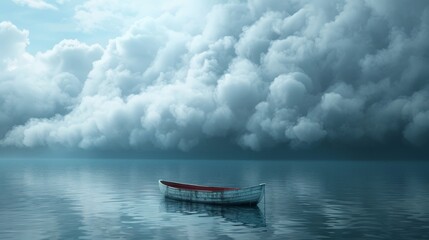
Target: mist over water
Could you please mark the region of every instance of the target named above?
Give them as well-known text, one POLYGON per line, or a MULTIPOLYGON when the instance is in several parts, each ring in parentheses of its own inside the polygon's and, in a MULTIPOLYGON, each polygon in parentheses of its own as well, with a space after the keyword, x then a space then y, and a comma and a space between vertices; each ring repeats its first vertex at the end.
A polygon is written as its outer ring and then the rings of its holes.
POLYGON ((348 239, 429 239, 429 188, 429 163, 421 162, 383 161, 255 161, 230 160, 226 161, 166 160, 50 159, 0 159, 0 239, 206 239, 319 239, 323 238, 348 239), (267 183, 265 201, 256 208, 222 207, 165 200, 158 191, 157 179, 212 185, 245 187, 263 182, 267 183))

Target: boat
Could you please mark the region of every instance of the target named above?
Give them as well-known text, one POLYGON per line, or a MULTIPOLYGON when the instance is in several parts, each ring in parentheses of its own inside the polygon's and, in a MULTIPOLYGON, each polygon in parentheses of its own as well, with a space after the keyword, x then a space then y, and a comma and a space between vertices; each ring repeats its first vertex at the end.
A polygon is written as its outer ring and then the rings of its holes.
POLYGON ((199 203, 226 205, 249 205, 247 206, 257 205, 263 198, 265 191, 265 184, 261 184, 254 186, 243 188, 222 187, 206 186, 174 182, 159 180, 159 187, 161 192, 166 198, 183 201, 199 203))

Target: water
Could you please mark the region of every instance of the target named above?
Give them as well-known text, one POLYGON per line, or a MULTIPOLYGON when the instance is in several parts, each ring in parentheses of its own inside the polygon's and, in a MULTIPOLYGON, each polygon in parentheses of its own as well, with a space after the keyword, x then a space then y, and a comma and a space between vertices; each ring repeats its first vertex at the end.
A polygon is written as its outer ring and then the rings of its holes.
POLYGON ((49 160, 33 159, 1 159, 0 167, 0 239, 327 239, 429 239, 429 163, 405 161, 253 161, 161 160, 53 159, 49 160), (224 186, 249 186, 263 182, 267 183, 265 204, 260 204, 257 208, 222 207, 199 204, 192 204, 165 200, 159 193, 157 180, 161 179, 224 186))

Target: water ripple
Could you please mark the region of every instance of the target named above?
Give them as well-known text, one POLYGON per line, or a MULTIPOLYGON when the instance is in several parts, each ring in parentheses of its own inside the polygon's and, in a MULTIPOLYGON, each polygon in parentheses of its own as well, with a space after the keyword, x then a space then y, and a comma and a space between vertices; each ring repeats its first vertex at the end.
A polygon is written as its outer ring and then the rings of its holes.
POLYGON ((241 239, 387 239, 429 239, 429 164, 421 162, 406 163, 398 162, 309 162, 287 161, 283 162, 255 161, 246 162, 243 169, 243 161, 161 161, 105 160, 48 161, 36 160, 0 160, 0 239, 185 239, 241 239), (159 193, 157 182, 161 178, 189 182, 231 186, 246 186, 266 182, 266 196, 264 203, 255 208, 223 207, 166 200, 159 193))

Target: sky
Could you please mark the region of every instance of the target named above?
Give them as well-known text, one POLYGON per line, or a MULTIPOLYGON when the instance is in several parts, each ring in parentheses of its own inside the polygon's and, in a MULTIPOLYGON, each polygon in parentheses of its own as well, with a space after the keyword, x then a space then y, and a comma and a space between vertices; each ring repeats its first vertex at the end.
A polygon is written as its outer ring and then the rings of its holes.
POLYGON ((252 153, 277 149, 310 151, 328 146, 362 146, 389 151, 401 147, 422 151, 429 146, 429 11, 429 2, 425 0, 406 1, 372 0, 292 0, 204 1, 192 0, 170 1, 131 0, 126 2, 117 0, 8 0, 0 2, 0 151, 15 148, 24 151, 37 148, 94 151, 143 151, 148 150, 190 152, 205 148, 215 151, 226 146, 252 153))

